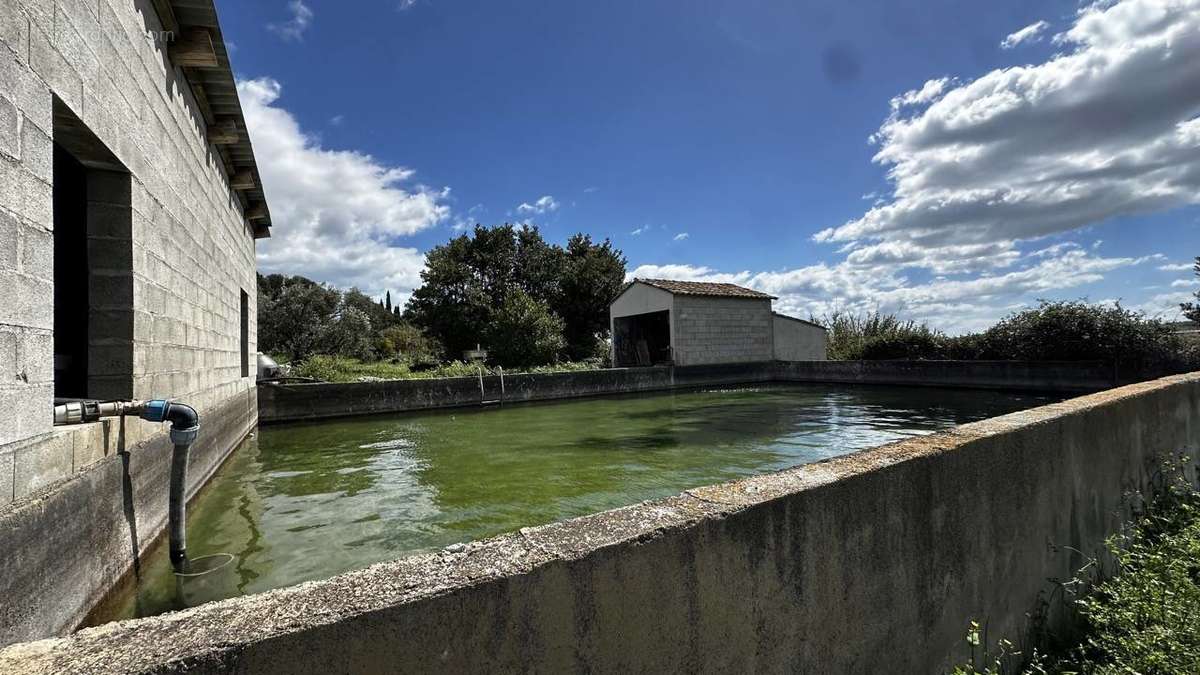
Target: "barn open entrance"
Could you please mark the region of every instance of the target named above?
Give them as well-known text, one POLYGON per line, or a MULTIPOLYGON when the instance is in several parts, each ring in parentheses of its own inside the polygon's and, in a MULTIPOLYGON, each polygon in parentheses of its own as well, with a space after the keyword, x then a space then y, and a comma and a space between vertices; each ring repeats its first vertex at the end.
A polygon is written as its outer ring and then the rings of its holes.
POLYGON ((670 310, 657 311, 615 318, 613 322, 614 358, 614 365, 618 367, 648 366, 657 364, 670 363, 672 359, 670 331, 670 310))
POLYGON ((63 398, 130 399, 133 393, 133 307, 131 173, 63 101, 53 98, 54 351, 55 397, 63 398))

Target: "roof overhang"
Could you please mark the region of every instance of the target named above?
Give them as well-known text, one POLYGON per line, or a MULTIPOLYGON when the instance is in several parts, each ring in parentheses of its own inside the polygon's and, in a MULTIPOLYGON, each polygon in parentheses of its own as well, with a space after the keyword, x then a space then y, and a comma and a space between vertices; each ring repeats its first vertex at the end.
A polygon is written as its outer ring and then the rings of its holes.
POLYGON ((247 224, 256 238, 270 237, 271 218, 237 92, 235 80, 213 0, 151 0, 159 18, 168 47, 168 57, 172 64, 180 68, 189 85, 204 123, 206 138, 225 168, 231 191, 238 197, 247 224))

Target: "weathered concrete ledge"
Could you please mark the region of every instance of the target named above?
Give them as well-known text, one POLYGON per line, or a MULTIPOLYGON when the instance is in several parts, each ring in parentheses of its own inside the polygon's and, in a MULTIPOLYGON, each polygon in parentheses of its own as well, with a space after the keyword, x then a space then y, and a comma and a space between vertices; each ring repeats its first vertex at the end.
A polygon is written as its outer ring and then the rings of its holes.
POLYGON ((0 651, 0 672, 48 673, 252 673, 561 671, 838 672, 940 672, 965 657, 963 637, 969 619, 987 619, 991 636, 1020 636, 1038 594, 1049 589, 1046 578, 1067 578, 1081 561, 1071 550, 1092 551, 1125 517, 1124 491, 1146 485, 1160 453, 1200 448, 1200 372, 1122 387, 788 470, 695 490, 680 495, 473 543, 458 551, 409 557, 325 580, 155 617, 89 628, 69 637, 16 645, 0 651))
POLYGON ((467 377, 377 381, 353 383, 260 384, 258 401, 260 423, 267 423, 481 405, 485 401, 523 402, 774 381, 955 387, 1070 393, 1098 391, 1147 377, 1121 378, 1110 363, 1088 362, 922 361, 814 361, 806 362, 772 362, 676 367, 622 368, 556 373, 506 375, 482 377, 467 377))
POLYGON ((1168 374, 1129 371, 1122 373, 1111 363, 1096 361, 987 361, 889 360, 885 361, 837 361, 781 362, 776 364, 775 379, 780 381, 941 387, 1069 393, 1093 392, 1168 374))

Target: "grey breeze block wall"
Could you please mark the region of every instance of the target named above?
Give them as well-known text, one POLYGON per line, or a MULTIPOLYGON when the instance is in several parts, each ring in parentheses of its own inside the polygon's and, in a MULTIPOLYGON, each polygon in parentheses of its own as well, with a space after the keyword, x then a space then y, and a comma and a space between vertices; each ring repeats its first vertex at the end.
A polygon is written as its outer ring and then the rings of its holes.
POLYGON ((672 315, 672 350, 675 364, 682 366, 742 362, 770 361, 773 357, 771 300, 764 299, 699 296, 675 294, 672 315))
POLYGON ((776 313, 772 313, 772 320, 774 358, 778 361, 792 362, 799 361, 823 361, 827 359, 828 333, 824 328, 812 323, 776 313))
POLYGON ((413 556, 316 582, 209 604, 171 614, 80 631, 67 638, 12 646, 0 652, 0 670, 41 673, 168 673, 184 667, 191 673, 484 672, 873 672, 937 673, 967 659, 965 632, 970 620, 987 621, 991 639, 1022 637, 1040 597, 1055 588, 1047 579, 1067 579, 1128 515, 1125 491, 1147 487, 1161 453, 1200 449, 1200 372, 1129 386, 991 419, 797 468, 687 491, 682 494, 473 543, 456 550, 413 556))
MULTIPOLYGON (((104 251, 108 291, 92 290, 93 311, 107 311, 104 302, 121 301, 131 309, 131 349, 102 361, 97 370, 123 371, 133 398, 173 397, 198 407, 204 428, 192 459, 192 485, 199 485, 256 421, 254 377, 240 377, 240 291, 249 294, 250 352, 255 352, 255 244, 224 171, 205 136, 204 125, 184 73, 167 59, 164 46, 147 35, 162 30, 150 0, 3 0, 0 13, 0 368, 0 520, 21 514, 11 534, 29 533, 29 542, 0 556, 0 643, 67 631, 100 591, 131 566, 133 554, 161 530, 166 504, 166 432, 135 421, 56 430, 52 428, 53 366, 53 144, 55 98, 79 119, 129 171, 125 232, 113 232, 104 251), (25 578, 33 557, 45 556, 38 581, 25 578), (121 272, 106 255, 118 249, 129 259, 121 272)), ((105 224, 88 222, 89 236, 105 224)))

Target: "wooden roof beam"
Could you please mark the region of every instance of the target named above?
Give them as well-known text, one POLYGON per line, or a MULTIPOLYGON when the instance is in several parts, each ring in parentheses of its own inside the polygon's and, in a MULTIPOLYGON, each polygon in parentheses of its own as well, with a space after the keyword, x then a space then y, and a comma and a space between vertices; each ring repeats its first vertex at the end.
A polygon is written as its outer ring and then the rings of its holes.
POLYGON ((250 220, 261 220, 269 218, 269 212, 265 203, 263 202, 256 202, 249 204, 245 211, 245 217, 250 220))
POLYGON ((225 118, 218 118, 215 124, 208 127, 207 134, 210 142, 219 145, 232 145, 238 143, 241 139, 241 134, 236 119, 229 117, 225 118))
POLYGON ((169 58, 176 66, 199 68, 219 68, 219 62, 213 42, 211 33, 206 28, 194 27, 181 27, 169 49, 169 58))
POLYGON ((233 174, 230 180, 230 187, 235 190, 240 191, 248 191, 257 188, 257 182, 251 170, 240 170, 233 174))

